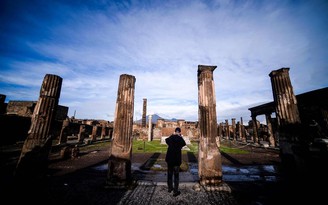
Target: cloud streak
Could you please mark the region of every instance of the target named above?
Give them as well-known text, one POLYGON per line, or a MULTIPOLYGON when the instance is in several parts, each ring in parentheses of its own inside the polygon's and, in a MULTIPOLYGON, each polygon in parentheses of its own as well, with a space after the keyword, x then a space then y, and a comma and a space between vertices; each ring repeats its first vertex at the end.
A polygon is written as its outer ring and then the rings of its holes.
POLYGON ((76 118, 85 118, 113 120, 119 76, 124 73, 136 76, 135 103, 135 118, 141 119, 143 97, 148 99, 147 109, 149 113, 157 113, 162 117, 183 119, 197 121, 198 114, 197 66, 201 64, 218 66, 214 73, 214 78, 217 102, 217 115, 219 120, 244 117, 244 122, 250 120, 249 107, 272 101, 272 94, 269 73, 282 67, 290 67, 290 74, 295 94, 298 94, 327 86, 328 68, 327 52, 328 40, 326 35, 328 27, 327 1, 209 1, 195 0, 193 1, 131 1, 124 3, 112 1, 96 1, 85 4, 60 1, 48 3, 39 0, 27 5, 22 2, 15 5, 5 2, 3 6, 5 12, 1 12, 1 28, 4 32, 0 36, 4 43, 1 47, 0 93, 7 95, 7 100, 36 100, 44 75, 48 73, 57 74, 63 78, 63 83, 60 104, 68 106, 70 116, 76 111, 76 118))

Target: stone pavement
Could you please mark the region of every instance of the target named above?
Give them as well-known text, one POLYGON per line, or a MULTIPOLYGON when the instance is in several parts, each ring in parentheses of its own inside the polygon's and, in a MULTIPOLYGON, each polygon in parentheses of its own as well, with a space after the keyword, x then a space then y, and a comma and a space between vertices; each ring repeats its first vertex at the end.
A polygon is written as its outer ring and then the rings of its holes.
POLYGON ((181 194, 175 197, 174 197, 172 193, 167 193, 167 186, 162 183, 157 183, 146 181, 140 181, 134 189, 128 190, 119 202, 120 205, 127 204, 149 204, 153 205, 174 204, 184 204, 188 205, 193 204, 197 205, 212 204, 227 204, 231 205, 238 204, 237 202, 230 192, 224 191, 207 191, 203 188, 199 191, 195 191, 193 188, 196 183, 181 183, 179 188, 181 192, 181 194))

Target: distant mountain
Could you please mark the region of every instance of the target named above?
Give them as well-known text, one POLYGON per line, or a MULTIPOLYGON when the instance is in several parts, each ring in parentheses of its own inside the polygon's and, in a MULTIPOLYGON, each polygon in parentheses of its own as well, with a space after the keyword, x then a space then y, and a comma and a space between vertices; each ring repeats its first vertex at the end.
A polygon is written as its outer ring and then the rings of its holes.
MULTIPOLYGON (((176 118, 168 119, 163 118, 156 114, 153 114, 152 117, 152 123, 155 124, 156 124, 158 119, 163 119, 167 121, 177 121, 177 120, 176 118)), ((136 120, 135 123, 140 124, 142 123, 142 119, 138 119, 140 120, 136 120)), ((150 122, 148 122, 149 120, 149 115, 147 115, 146 118, 146 124, 150 122)))

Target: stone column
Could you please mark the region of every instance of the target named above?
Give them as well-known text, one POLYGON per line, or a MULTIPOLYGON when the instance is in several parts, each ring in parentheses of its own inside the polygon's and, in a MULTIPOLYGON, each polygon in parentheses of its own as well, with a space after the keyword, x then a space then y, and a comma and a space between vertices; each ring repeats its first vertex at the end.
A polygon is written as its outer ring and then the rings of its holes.
POLYGON ((302 164, 303 160, 298 153, 306 153, 307 147, 303 146, 299 143, 305 139, 301 139, 301 133, 300 133, 302 129, 301 124, 296 97, 294 94, 292 85, 290 80, 289 73, 289 68, 282 68, 277 70, 272 71, 269 75, 271 79, 272 88, 275 107, 276 115, 278 123, 279 143, 280 153, 282 164, 287 166, 290 168, 294 168, 302 164))
POLYGON ((240 141, 241 139, 240 134, 241 136, 241 126, 239 121, 237 121, 236 128, 236 132, 238 132, 238 134, 236 134, 236 140, 240 141))
POLYGON ((227 119, 225 120, 226 124, 225 122, 226 126, 226 137, 229 141, 230 139, 230 132, 228 120, 227 119))
POLYGON ((253 142, 256 144, 258 144, 258 128, 257 123, 256 116, 252 116, 253 133, 253 142))
POLYGON ((224 137, 223 136, 223 127, 222 123, 219 123, 218 132, 220 138, 224 137))
POLYGON ((146 113, 147 109, 147 100, 145 97, 143 100, 143 107, 142 122, 142 127, 146 127, 146 115, 147 111, 146 113))
POLYGON ((40 95, 35 107, 33 114, 31 118, 31 125, 29 130, 28 135, 24 143, 17 165, 15 172, 15 175, 23 180, 29 179, 27 180, 39 179, 44 177, 47 171, 48 165, 48 158, 52 143, 52 137, 50 131, 52 130, 58 105, 62 83, 62 78, 58 76, 50 74, 46 74, 43 81, 40 91, 40 95))
POLYGON ((128 185, 131 181, 131 168, 132 146, 132 142, 133 138, 132 134, 133 126, 134 102, 134 95, 136 78, 132 75, 122 74, 120 77, 118 89, 116 106, 115 113, 114 124, 113 139, 111 143, 108 165, 107 185, 120 186, 128 185))
POLYGON ((236 140, 236 123, 235 118, 232 118, 232 136, 233 140, 236 140))
POLYGON ((241 130, 240 135, 242 142, 246 142, 245 129, 244 125, 243 124, 243 119, 241 116, 241 120, 240 118, 241 122, 240 121, 241 126, 241 130))
POLYGON ((199 122, 200 138, 198 151, 198 172, 201 185, 205 186, 208 188, 211 186, 215 186, 219 185, 222 181, 222 167, 221 154, 218 147, 216 143, 217 129, 216 101, 214 81, 213 78, 213 72, 217 66, 210 66, 198 65, 198 93, 199 109, 198 114, 199 122))
POLYGON ((149 119, 148 122, 149 120, 148 129, 148 141, 152 141, 152 115, 149 115, 149 119))
POLYGON ((63 144, 67 143, 67 139, 69 123, 70 123, 68 116, 63 122, 61 131, 58 144, 63 144))
POLYGON ((299 114, 296 97, 293 92, 293 88, 289 77, 289 68, 281 68, 281 69, 273 71, 270 74, 273 93, 274 102, 276 107, 276 114, 279 126, 294 123, 301 123, 300 119, 299 114))
POLYGON ((106 125, 103 124, 101 128, 101 140, 104 140, 106 135, 106 125))
POLYGON ((83 143, 84 141, 85 136, 86 138, 86 129, 84 124, 80 125, 80 127, 78 137, 78 143, 83 143))
POLYGON ((266 118, 267 128, 268 126, 268 132, 269 146, 274 147, 275 147, 275 143, 274 139, 272 126, 271 119, 271 115, 269 114, 265 114, 266 118))
POLYGON ((97 133, 98 127, 95 125, 94 124, 92 128, 91 139, 92 141, 96 141, 97 139, 97 133))

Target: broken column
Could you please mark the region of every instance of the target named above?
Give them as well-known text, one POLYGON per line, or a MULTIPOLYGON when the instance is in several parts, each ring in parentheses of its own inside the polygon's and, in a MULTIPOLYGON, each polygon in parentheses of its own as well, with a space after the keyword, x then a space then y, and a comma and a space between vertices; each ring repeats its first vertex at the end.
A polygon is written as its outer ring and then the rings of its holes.
POLYGON ((217 131, 216 99, 214 82, 213 77, 213 72, 217 66, 212 66, 198 65, 198 93, 199 109, 198 113, 200 134, 199 138, 198 159, 198 172, 200 184, 207 187, 216 187, 221 184, 222 180, 222 167, 221 154, 218 147, 216 143, 217 131))
POLYGON ((282 68, 277 70, 272 71, 269 75, 271 79, 272 88, 274 101, 277 120, 278 121, 279 139, 280 154, 282 163, 290 168, 294 168, 299 165, 303 163, 303 159, 297 153, 306 153, 306 148, 301 145, 302 138, 300 138, 301 134, 301 122, 298 109, 296 97, 294 94, 292 85, 290 80, 289 73, 289 68, 282 68))
POLYGON ((87 134, 86 128, 84 124, 80 125, 78 137, 78 143, 81 143, 79 144, 83 143, 85 138, 86 138, 87 134))
POLYGON ((29 179, 27 180, 39 179, 44 177, 47 171, 48 165, 48 158, 51 148, 52 144, 52 140, 51 131, 54 125, 55 116, 58 105, 62 83, 62 78, 58 76, 50 74, 46 74, 43 81, 40 91, 40 95, 35 107, 31 119, 31 125, 26 139, 22 148, 21 152, 16 168, 15 172, 15 176, 20 178, 23 180, 29 179))
POLYGON ((143 100, 143 106, 142 121, 142 127, 146 127, 146 116, 147 104, 147 100, 145 97, 143 100))
POLYGON ((62 128, 60 133, 59 140, 58 144, 66 144, 67 142, 68 132, 70 121, 68 117, 65 117, 67 118, 63 121, 62 126, 62 128))
POLYGON ((300 123, 300 119, 299 114, 296 97, 293 92, 293 87, 292 87, 289 75, 289 68, 281 68, 281 69, 273 71, 270 74, 273 93, 274 102, 276 107, 276 113, 279 126, 280 125, 295 123, 300 123))
POLYGON ((108 167, 107 184, 115 186, 123 186, 129 184, 131 181, 131 168, 132 146, 132 132, 133 124, 134 102, 134 95, 136 78, 132 75, 122 74, 120 77, 118 89, 116 107, 115 111, 114 124, 113 139, 111 143, 109 156, 108 167))

